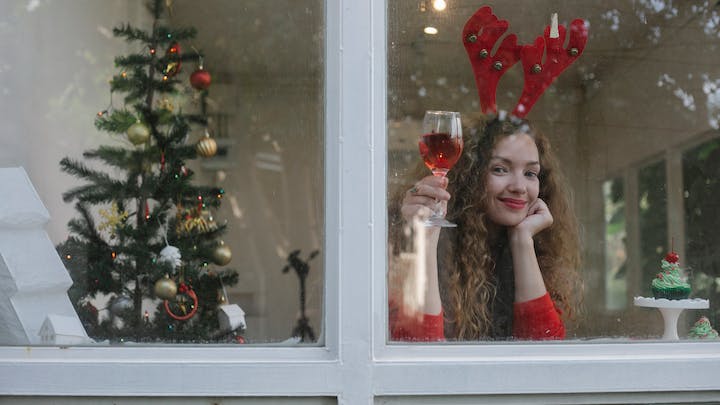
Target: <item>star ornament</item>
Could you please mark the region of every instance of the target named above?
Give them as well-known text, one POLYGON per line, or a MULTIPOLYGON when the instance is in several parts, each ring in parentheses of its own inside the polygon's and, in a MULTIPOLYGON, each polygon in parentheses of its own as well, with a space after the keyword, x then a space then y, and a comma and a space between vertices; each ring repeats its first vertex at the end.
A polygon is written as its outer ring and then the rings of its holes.
POLYGON ((116 236, 116 228, 121 224, 125 222, 129 215, 127 211, 120 212, 118 207, 117 202, 113 201, 109 210, 107 209, 101 209, 98 211, 103 220, 97 229, 101 231, 108 230, 112 238, 116 236))

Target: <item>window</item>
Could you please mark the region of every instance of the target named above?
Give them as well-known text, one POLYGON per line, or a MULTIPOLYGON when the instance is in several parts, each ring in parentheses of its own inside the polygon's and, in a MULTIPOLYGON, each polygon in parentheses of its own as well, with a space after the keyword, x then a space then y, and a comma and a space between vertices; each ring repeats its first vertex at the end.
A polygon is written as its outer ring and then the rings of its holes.
MULTIPOLYGON (((651 297, 650 284, 660 270, 660 262, 669 251, 677 251, 694 287, 692 297, 710 299, 716 286, 710 251, 699 247, 706 246, 697 232, 709 232, 717 225, 713 199, 704 198, 714 187, 707 157, 712 143, 692 146, 717 136, 716 78, 711 67, 719 61, 703 49, 719 45, 715 23, 718 11, 711 3, 658 1, 596 7, 578 3, 557 8, 534 5, 528 10, 515 3, 490 2, 494 15, 509 22, 509 30, 502 35, 516 34, 520 44, 530 44, 550 24, 549 13, 558 11, 560 24, 567 26, 574 17, 588 20, 589 38, 583 53, 545 92, 526 118, 549 138, 574 197, 572 206, 581 225, 583 302, 577 317, 566 319, 568 337, 582 339, 606 337, 657 339, 663 332, 662 318, 653 310, 633 305, 635 296, 651 297), (689 181, 693 182, 693 193, 683 183, 689 181), (691 146, 706 149, 683 152, 691 146), (699 223, 710 227, 700 231, 699 223)), ((463 26, 481 5, 460 2, 437 8, 432 1, 390 3, 389 7, 388 62, 388 186, 390 213, 389 299, 391 303, 390 320, 399 312, 418 313, 406 307, 424 306, 430 277, 416 275, 428 248, 419 249, 416 229, 398 213, 401 201, 413 184, 431 173, 422 167, 417 145, 425 110, 458 110, 464 119, 466 148, 483 128, 479 95, 463 37, 463 26)), ((473 306, 455 295, 471 282, 479 292, 465 292, 480 297, 503 293, 500 251, 488 250, 491 259, 486 271, 461 272, 457 257, 472 257, 471 253, 457 250, 473 246, 468 238, 461 241, 456 235, 467 235, 460 227, 441 230, 437 251, 439 287, 447 334, 448 323, 463 323, 456 308, 473 306), (487 281, 475 281, 471 274, 486 274, 487 281), (452 251, 452 266, 443 254, 452 251)), ((500 77, 497 92, 497 107, 510 113, 524 88, 523 63, 516 63, 500 77)), ((710 300, 710 311, 687 310, 682 315, 679 328, 683 339, 698 318, 707 315, 714 326, 717 300, 710 300)), ((457 187, 473 187, 466 177, 470 173, 461 159, 462 173, 455 177, 450 169, 448 191, 455 192, 454 179, 463 180, 457 187)), ((481 205, 455 196, 448 202, 449 217, 458 203, 465 213, 481 205)), ((553 277, 545 272, 545 282, 552 295, 561 297, 561 286, 553 286, 553 277)), ((484 57, 498 59, 499 39, 484 57)), ((465 316, 487 316, 468 311, 465 316)), ((475 268, 485 268, 479 258, 475 268)), ((475 40, 482 41, 482 29, 475 40)))
POLYGON ((148 2, 162 6, 156 24, 169 32, 157 48, 141 40, 126 41, 112 30, 125 24, 152 36, 153 15, 143 4, 117 1, 109 5, 75 1, 66 5, 52 2, 30 2, 5 14, 1 40, 11 55, 3 69, 5 95, 4 166, 24 166, 51 216, 48 236, 64 260, 49 271, 61 271, 64 264, 72 277, 50 282, 45 272, 28 281, 13 263, 19 260, 8 250, 5 274, 19 287, 6 298, 14 300, 1 317, 9 331, 0 335, 0 344, 217 343, 322 344, 324 279, 324 70, 324 5, 312 0, 297 8, 253 2, 240 5, 214 1, 198 9, 192 1, 148 2), (87 183, 102 191, 102 177, 58 170, 64 157, 72 159, 74 168, 85 166, 129 186, 63 200, 63 194, 87 183), (145 162, 138 170, 132 159, 124 164, 82 155, 99 147, 114 147, 145 162), (123 64, 125 55, 168 64, 160 70, 150 71, 150 62, 141 65, 123 64), (171 135, 181 127, 167 117, 181 118, 190 125, 183 138, 173 142, 171 135), (180 261, 168 267, 164 247, 176 248, 180 261), (156 81, 153 93, 142 85, 141 74, 156 81), (67 330, 79 318, 89 338, 81 339, 82 329, 67 330), (81 201, 88 211, 90 223, 73 206, 81 201), (55 298, 42 301, 33 297, 39 288, 55 298), (192 80, 204 74, 211 79, 199 86, 192 80), (180 148, 198 146, 197 158, 180 148), (187 27, 197 30, 195 36, 184 37, 187 27), (145 138, 137 138, 136 127, 144 129, 145 138), (144 100, 154 100, 146 113, 144 100), (56 18, 59 12, 68 12, 67 18, 56 18), (172 91, 164 91, 164 83, 171 83, 172 91), (131 100, 132 90, 142 95, 131 100), (197 195, 187 198, 196 185, 197 195), (122 129, 122 120, 133 117, 122 129), (215 146, 205 149, 206 139, 215 146))
MULTIPOLYGON (((393 57, 384 33, 394 31, 397 21, 387 18, 391 1, 325 3, 325 58, 324 228, 327 234, 323 245, 325 323, 324 346, 279 347, 275 345, 150 345, 128 345, 104 347, 0 346, 0 392, 8 402, 105 403, 336 403, 348 404, 389 403, 666 403, 712 403, 718 399, 718 343, 631 342, 609 339, 541 344, 531 343, 419 345, 387 342, 386 179, 393 169, 388 163, 387 97, 390 76, 385 56, 393 57)), ((625 184, 626 207, 635 207, 631 189, 637 191, 637 178, 618 167, 605 167, 612 154, 593 156, 598 171, 588 178, 570 171, 569 176, 587 180, 577 182, 576 198, 595 208, 581 215, 581 222, 604 239, 605 223, 601 183, 621 175, 625 184)), ((634 171, 662 156, 656 151, 639 161, 634 171)), ((447 1, 448 8, 464 7, 474 11, 478 5, 467 6, 447 1)), ((603 256, 603 246, 598 244, 588 253, 603 256)), ((121 1, 104 3, 104 7, 128 5, 121 1)), ((604 291, 597 291, 601 301, 596 308, 604 308, 604 291)), ((600 260, 595 268, 600 276, 605 266, 600 260)), ((84 6, 95 5, 93 1, 75 0, 84 6)), ((14 8, 23 10, 29 3, 22 1, 14 8)), ((16 119, 2 121, 23 128, 16 119)), ((677 157, 665 160, 678 165, 677 157)), ((628 234, 635 232, 628 223, 628 234)))

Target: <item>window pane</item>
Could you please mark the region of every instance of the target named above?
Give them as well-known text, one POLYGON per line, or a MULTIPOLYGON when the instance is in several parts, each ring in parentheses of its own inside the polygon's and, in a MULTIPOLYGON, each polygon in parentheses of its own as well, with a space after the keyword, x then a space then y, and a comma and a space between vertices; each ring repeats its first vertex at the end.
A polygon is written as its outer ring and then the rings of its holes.
POLYGON ((14 257, 0 246, 7 260, 0 272, 4 285, 17 284, 17 291, 0 291, 1 344, 228 343, 318 344, 322 340, 324 247, 324 1, 303 2, 223 1, 198 2, 183 0, 149 2, 162 8, 156 21, 143 2, 109 1, 26 2, 21 0, 2 2, 0 41, 8 56, 0 70, 3 80, 2 166, 24 166, 51 218, 45 237, 43 226, 22 232, 24 242, 47 252, 14 257), (53 274, 35 270, 50 263, 53 274), (58 162, 65 157, 71 159, 60 172, 58 162))
MULTIPOLYGON (((489 138, 501 126, 490 126, 496 116, 525 115, 533 132, 546 135, 551 148, 536 140, 534 144, 540 161, 539 198, 549 204, 554 225, 535 233, 533 246, 543 283, 557 309, 561 309, 566 339, 658 339, 666 335, 660 310, 638 306, 634 297, 652 297, 651 283, 661 271, 661 260, 673 249, 679 256, 679 265, 693 286, 690 297, 712 300, 713 270, 698 267, 697 260, 709 260, 698 249, 698 222, 714 233, 716 218, 712 214, 716 199, 705 197, 718 187, 710 180, 700 197, 684 196, 688 181, 700 182, 698 174, 688 174, 687 151, 706 140, 719 128, 717 89, 720 79, 711 69, 719 62, 718 9, 709 1, 605 2, 601 5, 578 2, 551 4, 517 0, 487 2, 494 16, 510 24, 497 41, 484 42, 493 30, 480 27, 495 20, 487 9, 476 16, 476 25, 464 33, 465 24, 481 6, 472 2, 397 1, 388 3, 388 114, 389 298, 390 340, 503 340, 529 337, 514 331, 528 302, 543 295, 543 288, 525 296, 518 277, 529 274, 512 260, 533 255, 507 254, 517 222, 503 222, 494 210, 495 206, 522 211, 526 206, 517 188, 492 189, 492 179, 501 174, 513 175, 513 167, 496 167, 493 159, 501 150, 503 137, 489 138), (463 154, 447 174, 448 182, 428 180, 430 166, 438 165, 439 154, 425 166, 420 156, 433 148, 418 142, 440 137, 423 129, 423 117, 428 110, 460 111, 463 127, 463 154), (589 31, 586 47, 578 38, 564 40, 557 55, 547 59, 548 46, 538 51, 536 61, 525 47, 525 73, 511 41, 501 45, 510 33, 517 35, 517 44, 529 47, 551 23, 550 14, 559 11, 558 22, 567 28, 576 17, 589 22, 560 33, 589 31), (437 201, 447 201, 447 217, 459 226, 438 231, 412 225, 413 215, 428 216, 437 201), (574 54, 581 54, 551 84, 541 80, 554 72, 550 60, 571 60, 574 54), (539 80, 549 85, 533 106, 523 93, 539 80), (692 223, 689 200, 703 215, 692 223), (548 180, 562 173, 565 183, 548 180), (548 240, 564 241, 554 248, 548 240), (581 257, 579 264, 573 258, 573 251, 581 257), (489 100, 496 101, 498 115, 489 100), (569 206, 559 208, 567 197, 569 206)), ((679 339, 689 338, 690 327, 705 314, 713 326, 720 321, 714 313, 691 308, 682 313, 677 329, 679 339)), ((516 177, 522 180, 534 174, 519 170, 516 177)), ((559 337, 539 335, 530 338, 559 337)))
POLYGON ((603 191, 605 206, 606 235, 605 240, 605 274, 606 310, 621 310, 627 307, 627 292, 628 288, 627 281, 627 250, 626 243, 627 233, 625 215, 625 198, 622 179, 617 178, 603 183, 603 191))
POLYGON ((683 165, 685 208, 685 224, 687 232, 687 245, 686 249, 687 263, 691 270, 694 291, 697 296, 706 297, 710 300, 710 309, 706 314, 710 319, 717 320, 720 314, 720 264, 716 250, 719 234, 717 230, 720 213, 715 197, 719 191, 718 182, 718 153, 720 153, 720 141, 714 139, 686 151, 683 155, 683 165))

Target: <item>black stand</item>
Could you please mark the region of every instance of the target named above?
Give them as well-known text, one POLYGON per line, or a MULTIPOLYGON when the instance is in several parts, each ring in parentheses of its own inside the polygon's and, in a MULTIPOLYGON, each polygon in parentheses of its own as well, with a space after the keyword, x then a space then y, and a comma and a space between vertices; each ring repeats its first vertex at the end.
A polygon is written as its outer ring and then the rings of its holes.
POLYGON ((288 265, 283 268, 283 273, 287 273, 291 268, 295 270, 300 282, 300 317, 292 332, 292 337, 299 337, 301 342, 313 342, 316 340, 314 332, 312 328, 309 324, 309 320, 306 315, 305 309, 306 305, 306 289, 305 282, 310 269, 309 263, 319 252, 318 250, 312 251, 305 262, 299 258, 300 250, 294 250, 287 258, 288 265))

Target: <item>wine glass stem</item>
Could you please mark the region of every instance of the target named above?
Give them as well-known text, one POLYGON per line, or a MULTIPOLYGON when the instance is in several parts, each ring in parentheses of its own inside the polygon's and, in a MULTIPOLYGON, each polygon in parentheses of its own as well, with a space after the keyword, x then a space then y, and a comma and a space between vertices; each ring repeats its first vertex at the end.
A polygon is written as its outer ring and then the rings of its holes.
MULTIPOLYGON (((441 201, 435 198, 435 205, 433 217, 438 218, 444 218, 445 214, 441 201)), ((447 169, 436 168, 431 171, 435 177, 445 177, 449 170, 447 169)))

